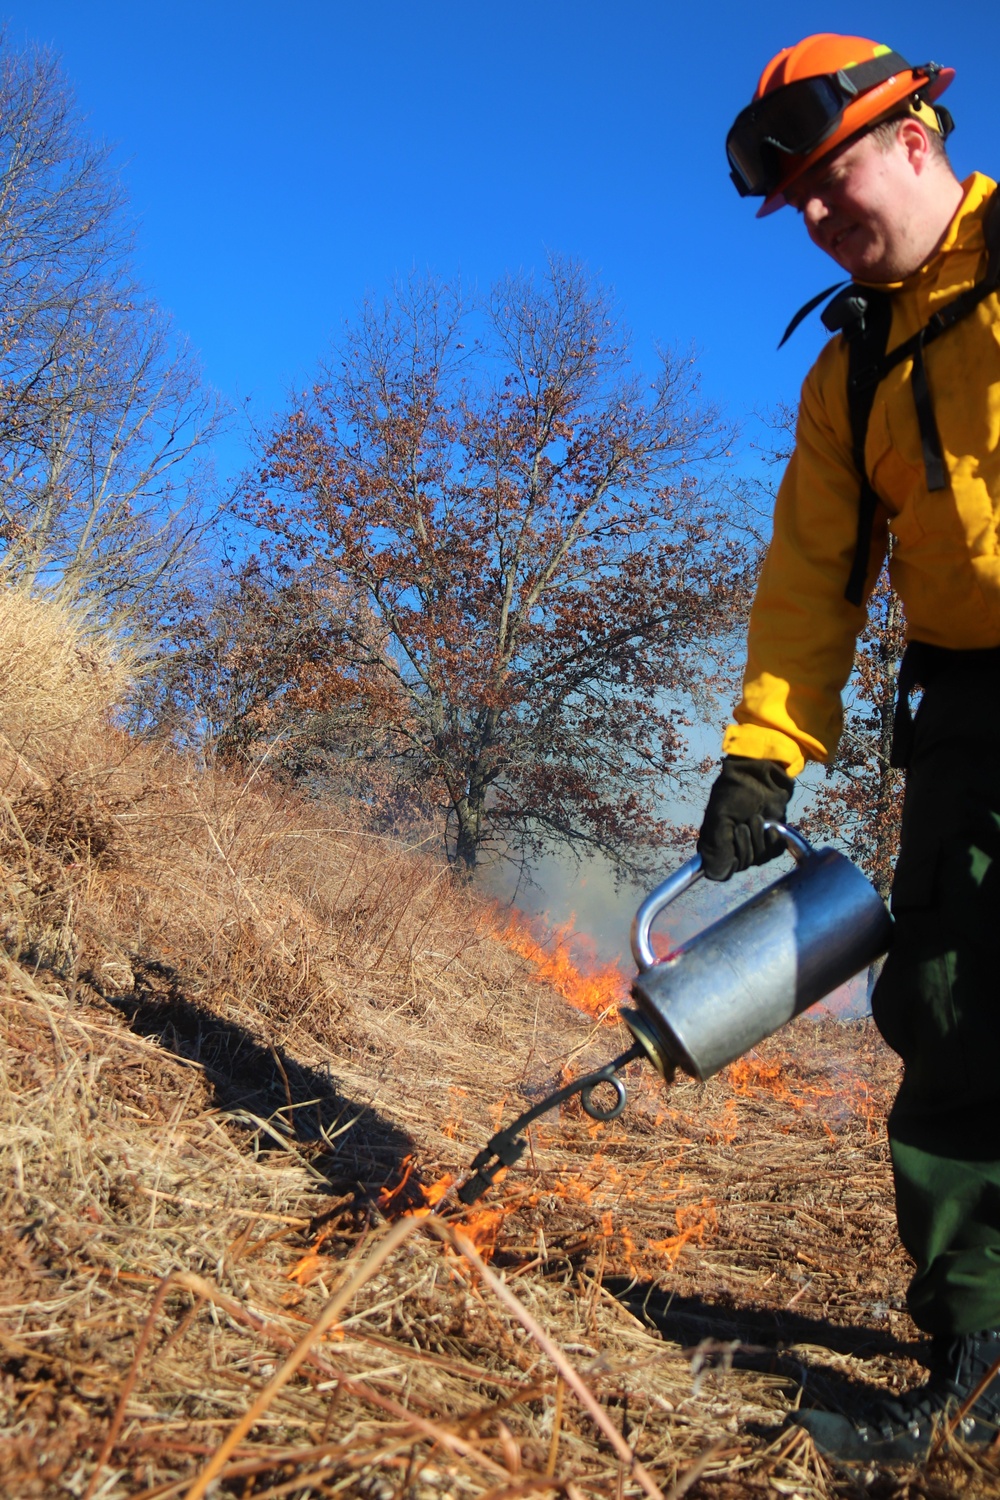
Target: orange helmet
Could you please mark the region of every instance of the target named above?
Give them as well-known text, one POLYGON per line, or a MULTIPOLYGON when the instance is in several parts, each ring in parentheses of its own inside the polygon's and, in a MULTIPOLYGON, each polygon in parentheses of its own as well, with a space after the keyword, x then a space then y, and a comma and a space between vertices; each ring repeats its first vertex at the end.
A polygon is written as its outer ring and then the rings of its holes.
POLYGON ((797 45, 780 51, 764 69, 751 104, 739 113, 725 143, 734 181, 741 195, 765 196, 759 218, 784 205, 786 189, 813 165, 853 135, 893 113, 907 109, 945 136, 953 126, 948 112, 929 107, 954 79, 954 70, 930 63, 914 67, 890 48, 865 38, 826 33, 809 36, 797 45))

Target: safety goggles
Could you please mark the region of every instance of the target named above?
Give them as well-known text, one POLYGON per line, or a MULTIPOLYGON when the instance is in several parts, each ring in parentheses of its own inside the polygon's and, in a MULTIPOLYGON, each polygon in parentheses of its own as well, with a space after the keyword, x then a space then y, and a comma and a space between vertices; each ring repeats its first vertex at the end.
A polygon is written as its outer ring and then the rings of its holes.
POLYGON ((835 73, 806 78, 775 89, 741 111, 727 136, 726 147, 733 180, 741 196, 765 196, 775 191, 787 170, 787 157, 810 154, 836 131, 846 107, 857 97, 902 72, 920 73, 933 78, 939 70, 933 63, 916 70, 899 54, 892 51, 835 73))

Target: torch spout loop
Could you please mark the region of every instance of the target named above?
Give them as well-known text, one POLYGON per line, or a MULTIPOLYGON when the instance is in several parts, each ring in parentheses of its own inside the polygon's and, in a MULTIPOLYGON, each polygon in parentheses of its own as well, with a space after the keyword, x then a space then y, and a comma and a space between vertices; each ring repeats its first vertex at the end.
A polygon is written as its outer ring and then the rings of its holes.
POLYGON ((637 1041, 632 1047, 596 1071, 578 1078, 543 1099, 519 1116, 507 1127, 493 1135, 472 1162, 469 1171, 474 1174, 458 1189, 457 1196, 462 1203, 470 1205, 489 1189, 501 1167, 514 1164, 526 1150, 527 1141, 517 1137, 538 1118, 580 1092, 583 1110, 594 1120, 607 1121, 617 1118, 625 1108, 627 1096, 624 1081, 615 1075, 629 1062, 646 1055, 644 1047, 637 1041), (597 1086, 611 1083, 617 1096, 610 1108, 604 1108, 593 1100, 592 1096, 597 1086))

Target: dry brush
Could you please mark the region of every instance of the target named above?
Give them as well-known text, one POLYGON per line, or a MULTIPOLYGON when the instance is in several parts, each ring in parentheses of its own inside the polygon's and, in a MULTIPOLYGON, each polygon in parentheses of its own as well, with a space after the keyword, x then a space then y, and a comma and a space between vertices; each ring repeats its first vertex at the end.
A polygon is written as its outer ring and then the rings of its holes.
POLYGON ((354 1495, 376 1500, 555 1495, 727 1500, 756 1494, 938 1496, 1000 1493, 995 1462, 946 1448, 925 1475, 834 1473, 783 1420, 800 1399, 856 1399, 861 1389, 919 1377, 920 1344, 900 1302, 907 1271, 895 1243, 881 1120, 895 1071, 864 1024, 800 1026, 793 1054, 774 1045, 706 1086, 683 1082, 668 1095, 651 1075, 636 1074, 626 1116, 599 1126, 570 1106, 532 1131, 531 1151, 483 1205, 459 1212, 447 1190, 494 1124, 561 1077, 621 1049, 613 1025, 569 1009, 543 981, 529 945, 504 942, 505 920, 420 851, 368 835, 346 812, 297 800, 259 778, 208 772, 117 730, 109 718, 129 665, 50 605, 0 598, 0 650, 10 667, 0 694, 0 844, 4 900, 0 1137, 4 1190, 0 1229, 0 1463, 10 1494, 87 1500, 354 1495))

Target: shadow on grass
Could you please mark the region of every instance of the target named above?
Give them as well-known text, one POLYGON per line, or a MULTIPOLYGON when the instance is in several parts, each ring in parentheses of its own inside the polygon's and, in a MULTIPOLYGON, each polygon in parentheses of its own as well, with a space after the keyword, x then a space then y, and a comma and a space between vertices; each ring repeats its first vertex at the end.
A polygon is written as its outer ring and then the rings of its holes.
POLYGON ((696 1295, 675 1295, 652 1284, 608 1277, 603 1284, 639 1320, 691 1353, 693 1375, 708 1369, 744 1369, 786 1377, 791 1387, 802 1388, 803 1405, 820 1405, 855 1415, 874 1399, 887 1393, 884 1384, 869 1382, 822 1358, 822 1351, 863 1360, 869 1358, 908 1359, 925 1365, 930 1354, 930 1341, 903 1341, 887 1330, 861 1325, 843 1325, 783 1309, 713 1304, 696 1295), (810 1346, 808 1359, 791 1346, 810 1346))
POLYGON ((258 1152, 297 1149, 317 1174, 317 1190, 353 1194, 360 1203, 374 1201, 381 1190, 406 1182, 408 1186, 394 1198, 394 1206, 405 1207, 401 1199, 408 1194, 409 1159, 415 1147, 408 1134, 380 1115, 370 1101, 358 1100, 342 1093, 336 1078, 327 1070, 305 1066, 280 1047, 267 1046, 243 1027, 190 1000, 183 992, 181 976, 166 964, 133 956, 130 958, 136 985, 129 993, 106 993, 93 975, 82 976, 90 988, 127 1019, 130 1028, 137 1034, 156 1039, 169 1053, 198 1063, 212 1092, 212 1103, 227 1119, 246 1130, 258 1152))

